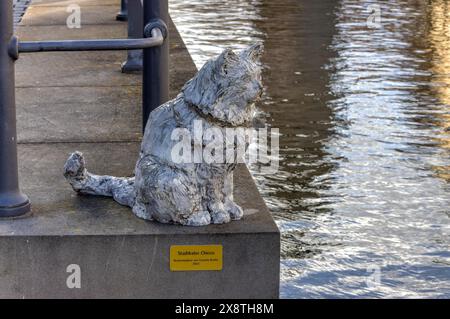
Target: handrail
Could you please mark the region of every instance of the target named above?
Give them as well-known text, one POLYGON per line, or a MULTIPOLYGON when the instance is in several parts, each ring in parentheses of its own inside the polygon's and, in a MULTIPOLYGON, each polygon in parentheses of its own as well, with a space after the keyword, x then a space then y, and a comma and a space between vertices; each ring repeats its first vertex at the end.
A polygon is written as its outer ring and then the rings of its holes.
POLYGON ((109 39, 75 40, 61 40, 39 41, 20 41, 16 35, 12 37, 8 50, 10 56, 14 59, 18 59, 20 53, 46 52, 77 51, 93 51, 116 50, 128 50, 143 49, 160 46, 164 43, 164 41, 167 36, 167 27, 163 22, 156 20, 147 25, 144 32, 145 38, 135 39, 109 39))
POLYGON ((35 52, 60 51, 86 51, 109 50, 124 50, 143 49, 162 45, 164 40, 161 30, 155 28, 152 32, 152 37, 139 39, 110 39, 88 40, 73 40, 51 41, 18 41, 18 53, 35 52))

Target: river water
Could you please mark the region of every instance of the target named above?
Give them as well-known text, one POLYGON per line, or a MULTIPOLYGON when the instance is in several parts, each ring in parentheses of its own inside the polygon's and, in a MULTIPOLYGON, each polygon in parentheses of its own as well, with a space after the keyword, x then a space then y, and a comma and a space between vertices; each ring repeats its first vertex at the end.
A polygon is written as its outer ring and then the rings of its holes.
POLYGON ((256 40, 265 42, 264 69, 265 94, 259 106, 262 118, 271 126, 280 130, 280 165, 277 174, 262 174, 256 169, 251 169, 258 186, 282 233, 281 298, 340 297, 450 297, 450 3, 443 0, 429 1, 291 0, 170 0, 171 14, 198 67, 225 47, 242 48, 256 40))

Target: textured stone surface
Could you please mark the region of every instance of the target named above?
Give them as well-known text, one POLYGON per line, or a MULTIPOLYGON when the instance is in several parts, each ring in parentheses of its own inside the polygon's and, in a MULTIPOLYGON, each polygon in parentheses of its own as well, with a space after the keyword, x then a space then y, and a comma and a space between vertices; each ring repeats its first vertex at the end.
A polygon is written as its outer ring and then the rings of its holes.
MULTIPOLYGON (((126 56, 125 52, 77 52, 22 54, 16 64, 16 77, 18 117, 18 142, 53 142, 86 141, 91 142, 100 141, 140 141, 142 129, 141 120, 141 75, 123 74, 120 67, 126 56)), ((36 40, 49 39, 51 33, 51 39, 114 38, 126 37, 126 25, 104 27, 88 26, 78 30, 68 29, 64 26, 50 26, 28 27, 21 26, 18 30, 19 37, 24 40, 36 40)), ((194 68, 174 24, 170 23, 170 54, 172 62, 170 68, 170 97, 174 98, 186 80, 193 76, 194 68)))
MULTIPOLYGON (((55 2, 55 5, 51 7, 41 6, 32 6, 28 8, 27 14, 22 18, 21 25, 30 25, 34 26, 43 25, 65 25, 68 17, 72 11, 67 11, 68 6, 63 4, 57 6, 55 2)), ((86 6, 82 3, 75 2, 71 2, 80 6, 81 18, 81 28, 88 25, 118 25, 123 23, 115 19, 118 10, 117 6, 93 5, 86 6)))

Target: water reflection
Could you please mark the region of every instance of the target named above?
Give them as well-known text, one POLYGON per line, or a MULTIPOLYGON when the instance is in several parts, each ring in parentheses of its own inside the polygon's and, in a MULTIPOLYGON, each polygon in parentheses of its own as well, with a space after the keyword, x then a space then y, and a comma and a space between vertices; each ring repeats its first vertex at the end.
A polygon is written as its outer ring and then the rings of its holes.
MULTIPOLYGON (((425 43, 431 49, 425 52, 428 52, 428 59, 431 63, 430 69, 432 73, 430 88, 433 90, 432 95, 437 97, 437 102, 441 105, 433 112, 436 119, 434 122, 437 128, 436 140, 444 150, 442 156, 449 155, 450 143, 450 108, 448 107, 450 104, 450 35, 450 3, 443 0, 436 2, 430 7, 428 15, 430 20, 425 43)), ((431 165, 437 176, 450 182, 450 165, 441 164, 431 165)))
POLYGON ((259 106, 268 124, 280 129, 280 171, 274 176, 264 176, 252 169, 259 188, 282 231, 282 297, 450 297, 450 239, 449 235, 450 195, 450 90, 450 4, 443 0, 430 1, 396 0, 385 2, 349 0, 331 1, 265 0, 191 1, 171 0, 171 13, 198 66, 226 46, 240 48, 257 39, 263 39, 266 47, 264 76, 266 88, 263 100, 259 106), (369 5, 380 6, 381 24, 375 28, 368 28, 369 5), (381 282, 373 281, 378 270, 381 282))

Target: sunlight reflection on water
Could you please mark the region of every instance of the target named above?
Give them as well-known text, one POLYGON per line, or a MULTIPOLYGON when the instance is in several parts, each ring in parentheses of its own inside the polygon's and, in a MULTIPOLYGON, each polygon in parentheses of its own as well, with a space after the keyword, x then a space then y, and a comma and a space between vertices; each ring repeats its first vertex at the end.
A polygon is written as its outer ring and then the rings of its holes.
POLYGON ((428 2, 401 0, 380 3, 381 24, 375 28, 368 28, 369 4, 380 5, 377 1, 340 0, 308 1, 221 0, 191 1, 171 0, 171 14, 198 67, 227 46, 239 49, 257 40, 265 41, 264 71, 265 93, 259 106, 269 126, 280 128, 280 171, 274 175, 264 175, 252 168, 258 187, 282 231, 282 269, 281 298, 322 297, 450 297, 450 105, 450 4, 443 0, 428 2), (370 284, 374 268, 380 270, 380 283, 370 284))

